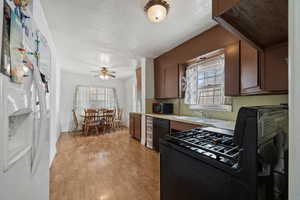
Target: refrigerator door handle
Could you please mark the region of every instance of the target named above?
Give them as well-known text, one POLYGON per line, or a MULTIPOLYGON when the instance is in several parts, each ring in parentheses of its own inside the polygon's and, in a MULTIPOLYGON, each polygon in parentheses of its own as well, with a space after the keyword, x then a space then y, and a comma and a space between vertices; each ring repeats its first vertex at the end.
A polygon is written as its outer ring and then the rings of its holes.
POLYGON ((45 94, 46 94, 42 81, 40 72, 38 68, 39 67, 35 67, 33 71, 33 76, 37 90, 37 93, 39 101, 39 107, 40 117, 37 131, 35 131, 35 139, 32 150, 33 150, 32 157, 32 172, 33 176, 36 173, 41 161, 42 151, 43 146, 42 148, 41 142, 46 140, 47 122, 46 98, 45 94))

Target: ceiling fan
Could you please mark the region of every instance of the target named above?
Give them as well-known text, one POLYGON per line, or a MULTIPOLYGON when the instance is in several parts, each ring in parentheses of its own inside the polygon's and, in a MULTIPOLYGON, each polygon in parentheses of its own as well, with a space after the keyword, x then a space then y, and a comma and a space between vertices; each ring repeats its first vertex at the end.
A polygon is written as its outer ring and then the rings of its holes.
POLYGON ((100 68, 99 70, 95 71, 90 71, 93 73, 98 73, 93 76, 98 77, 101 79, 105 80, 112 79, 116 78, 116 74, 115 76, 116 72, 114 71, 109 70, 105 67, 100 68))

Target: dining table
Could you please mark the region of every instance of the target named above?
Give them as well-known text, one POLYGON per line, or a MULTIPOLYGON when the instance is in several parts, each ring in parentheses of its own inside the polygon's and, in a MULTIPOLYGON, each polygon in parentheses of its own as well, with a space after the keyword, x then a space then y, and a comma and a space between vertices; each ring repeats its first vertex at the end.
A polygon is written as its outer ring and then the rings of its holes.
MULTIPOLYGON (((104 118, 111 116, 114 116, 114 113, 104 113, 106 114, 102 114, 98 116, 99 118, 103 117, 104 118)), ((81 117, 85 119, 87 116, 84 114, 80 114, 80 118, 81 117)))
MULTIPOLYGON (((110 126, 111 126, 111 122, 112 122, 115 115, 115 114, 114 110, 106 110, 103 112, 98 112, 99 115, 93 116, 101 120, 102 123, 107 125, 110 126)), ((80 114, 80 117, 83 118, 83 122, 85 122, 88 120, 86 118, 90 117, 85 114, 80 114)), ((84 124, 86 123, 83 123, 83 126, 84 128, 84 124)))

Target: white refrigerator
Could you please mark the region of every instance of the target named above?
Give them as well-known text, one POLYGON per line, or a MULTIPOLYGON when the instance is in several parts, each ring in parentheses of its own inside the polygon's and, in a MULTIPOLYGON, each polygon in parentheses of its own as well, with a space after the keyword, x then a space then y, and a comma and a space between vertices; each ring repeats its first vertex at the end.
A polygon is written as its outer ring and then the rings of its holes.
MULTIPOLYGON (((12 81, 10 77, 0 72, 0 200, 49 200, 49 117, 47 107, 46 95, 45 78, 45 73, 47 75, 45 68, 45 60, 41 51, 41 53, 33 64, 32 68, 24 68, 22 76, 22 80, 17 83, 12 81)), ((2 35, 2 25, 0 22, 0 35, 2 35)), ((37 37, 42 37, 37 31, 37 37)), ((2 12, 2 2, 1 0, 0 7, 2 12)), ((45 45, 40 49, 45 50, 45 45)))

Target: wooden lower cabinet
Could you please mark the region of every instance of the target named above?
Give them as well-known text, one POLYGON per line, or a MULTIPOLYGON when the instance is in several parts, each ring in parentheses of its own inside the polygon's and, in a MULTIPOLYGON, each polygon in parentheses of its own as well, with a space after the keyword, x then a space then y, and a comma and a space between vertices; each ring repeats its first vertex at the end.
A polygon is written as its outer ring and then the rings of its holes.
POLYGON ((130 113, 130 117, 129 122, 130 120, 129 132, 131 136, 132 137, 137 140, 140 141, 141 141, 141 119, 142 115, 138 113, 130 113))
POLYGON ((153 149, 158 152, 160 151, 159 146, 159 141, 162 137, 163 138, 172 131, 183 131, 190 130, 197 127, 201 127, 202 126, 198 125, 187 123, 163 119, 157 118, 153 118, 152 124, 153 145, 153 149))
POLYGON ((200 125, 199 125, 187 123, 175 121, 171 121, 170 126, 171 131, 185 131, 200 127, 202 126, 200 125))

